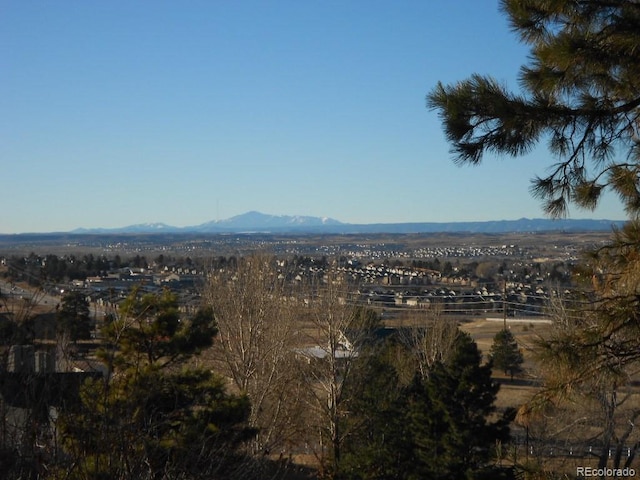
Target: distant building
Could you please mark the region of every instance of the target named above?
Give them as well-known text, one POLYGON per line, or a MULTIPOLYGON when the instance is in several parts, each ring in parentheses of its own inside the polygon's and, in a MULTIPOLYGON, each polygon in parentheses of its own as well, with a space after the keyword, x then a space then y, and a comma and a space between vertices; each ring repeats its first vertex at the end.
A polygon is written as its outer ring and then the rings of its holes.
POLYGON ((35 351, 34 345, 14 345, 10 348, 8 360, 7 371, 13 373, 27 374, 30 373, 50 373, 56 371, 55 353, 48 351, 35 351))

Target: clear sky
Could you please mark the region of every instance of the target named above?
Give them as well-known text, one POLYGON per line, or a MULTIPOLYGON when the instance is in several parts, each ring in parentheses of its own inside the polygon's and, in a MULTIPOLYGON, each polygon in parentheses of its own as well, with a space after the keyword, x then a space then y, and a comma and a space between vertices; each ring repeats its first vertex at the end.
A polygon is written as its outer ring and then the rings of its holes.
MULTIPOLYGON (((494 0, 449 0, 381 1, 373 0, 103 1, 71 0, 54 1, 0 0, 0 233, 67 231, 79 227, 117 227, 153 221, 178 226, 194 225, 255 210, 268 214, 326 216, 350 223, 475 221, 543 217, 541 204, 529 195, 530 178, 545 174, 554 160, 542 149, 520 159, 488 157, 480 167, 454 166, 436 113, 425 108, 425 97, 438 81, 455 82, 475 73, 490 74, 515 89, 518 67, 526 62, 527 50, 516 39, 494 0)), ((571 218, 626 218, 617 199, 608 197, 596 212, 571 209, 571 218)))

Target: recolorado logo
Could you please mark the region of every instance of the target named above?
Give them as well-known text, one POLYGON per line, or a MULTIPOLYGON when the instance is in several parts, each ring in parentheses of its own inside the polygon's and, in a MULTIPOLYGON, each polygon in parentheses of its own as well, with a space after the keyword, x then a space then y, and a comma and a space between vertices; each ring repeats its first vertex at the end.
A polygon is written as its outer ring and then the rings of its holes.
POLYGON ((576 475, 579 477, 598 477, 602 478, 606 477, 623 478, 635 477, 636 473, 635 469, 631 468, 604 468, 582 467, 576 467, 576 475))

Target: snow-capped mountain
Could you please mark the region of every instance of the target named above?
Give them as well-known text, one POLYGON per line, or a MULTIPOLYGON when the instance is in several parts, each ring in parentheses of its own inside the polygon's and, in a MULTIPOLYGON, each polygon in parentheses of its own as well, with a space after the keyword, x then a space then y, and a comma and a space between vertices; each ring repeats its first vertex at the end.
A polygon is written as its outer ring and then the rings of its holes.
POLYGON ((211 221, 191 228, 191 230, 202 232, 207 232, 226 231, 231 230, 236 231, 240 230, 257 231, 283 230, 310 227, 319 227, 333 225, 343 225, 337 220, 326 217, 275 215, 264 214, 256 211, 252 211, 223 220, 211 221))
POLYGON ((323 227, 345 225, 337 220, 326 217, 300 216, 276 215, 264 214, 256 211, 252 211, 223 220, 216 220, 193 226, 177 227, 161 223, 145 223, 116 228, 79 228, 69 233, 84 234, 124 234, 129 233, 133 234, 162 233, 214 233, 237 232, 277 232, 314 231, 323 227))

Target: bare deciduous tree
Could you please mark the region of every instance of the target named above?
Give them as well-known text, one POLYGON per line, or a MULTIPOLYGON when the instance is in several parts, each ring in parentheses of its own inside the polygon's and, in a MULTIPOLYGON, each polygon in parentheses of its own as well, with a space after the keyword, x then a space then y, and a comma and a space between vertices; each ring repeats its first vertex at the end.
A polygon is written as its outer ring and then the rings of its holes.
POLYGON ((438 362, 445 363, 458 334, 458 329, 455 320, 448 318, 444 315, 440 306, 436 306, 430 309, 413 313, 409 320, 407 327, 399 330, 400 340, 413 355, 416 365, 413 371, 417 370, 423 379, 427 378, 434 364, 438 362))
POLYGON ((247 394, 251 401, 250 424, 259 431, 254 445, 255 453, 269 453, 275 449, 284 450, 297 432, 301 405, 299 392, 302 386, 299 370, 296 366, 295 342, 296 338, 295 312, 297 300, 282 264, 280 271, 275 261, 266 255, 254 254, 238 261, 236 266, 221 270, 210 272, 208 283, 204 293, 206 303, 213 309, 219 330, 217 343, 214 348, 214 352, 223 372, 233 383, 238 390, 247 394))
POLYGON ((340 461, 341 447, 346 432, 340 432, 341 417, 346 414, 348 400, 345 396, 344 385, 349 379, 355 359, 362 354, 364 345, 372 338, 372 330, 376 325, 378 317, 350 302, 350 292, 347 282, 341 277, 330 273, 310 285, 306 317, 310 324, 310 342, 316 345, 305 351, 309 362, 305 378, 308 383, 307 393, 313 417, 310 421, 314 423, 312 431, 319 432, 319 450, 314 452, 323 463, 327 460, 327 455, 331 463, 331 468, 335 471, 340 461))

